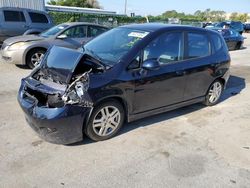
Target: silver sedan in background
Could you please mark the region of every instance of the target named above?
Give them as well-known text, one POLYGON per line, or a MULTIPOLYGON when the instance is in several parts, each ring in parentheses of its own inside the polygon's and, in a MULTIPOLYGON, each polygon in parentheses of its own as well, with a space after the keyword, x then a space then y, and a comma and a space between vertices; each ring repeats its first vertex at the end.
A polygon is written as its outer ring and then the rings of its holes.
POLYGON ((89 23, 77 22, 72 23, 67 23, 61 24, 50 29, 38 35, 26 35, 14 37, 5 40, 2 46, 1 50, 1 54, 3 61, 7 63, 11 63, 19 65, 26 65, 31 69, 38 65, 46 52, 50 47, 54 45, 68 48, 77 49, 93 38, 107 31, 109 29, 103 26, 89 23))

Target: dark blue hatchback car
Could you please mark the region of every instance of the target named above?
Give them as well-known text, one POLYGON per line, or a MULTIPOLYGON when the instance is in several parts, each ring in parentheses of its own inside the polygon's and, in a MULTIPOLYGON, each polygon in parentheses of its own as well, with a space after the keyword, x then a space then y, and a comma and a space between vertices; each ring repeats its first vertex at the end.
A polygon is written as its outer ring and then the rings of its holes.
POLYGON ((211 29, 220 33, 223 37, 226 43, 229 50, 237 50, 241 49, 244 43, 244 37, 241 35, 236 31, 232 29, 228 29, 218 28, 214 27, 216 28, 211 28, 211 29))
POLYGON ((53 47, 49 50, 40 66, 34 70, 28 77, 23 79, 19 93, 18 100, 25 114, 27 122, 41 137, 47 141, 58 144, 68 144, 83 140, 84 133, 93 140, 98 141, 106 140, 116 135, 124 123, 192 104, 201 102, 209 106, 214 105, 218 102, 229 77, 230 57, 224 40, 218 32, 194 27, 158 24, 126 25, 106 32, 85 45, 81 51, 72 50, 59 47, 53 47))

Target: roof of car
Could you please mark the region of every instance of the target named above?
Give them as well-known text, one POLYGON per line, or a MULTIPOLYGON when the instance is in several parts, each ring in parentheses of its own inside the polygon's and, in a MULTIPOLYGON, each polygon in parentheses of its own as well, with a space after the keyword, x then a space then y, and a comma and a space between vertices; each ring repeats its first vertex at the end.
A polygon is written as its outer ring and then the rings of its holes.
POLYGON ((62 24, 66 24, 70 26, 84 25, 98 26, 101 27, 108 28, 105 26, 101 25, 92 23, 84 22, 67 22, 62 24))
POLYGON ((46 11, 33 9, 27 8, 12 7, 11 7, 5 6, 7 7, 0 7, 1 12, 3 10, 17 10, 21 11, 25 10, 29 12, 35 12, 39 13, 48 14, 46 11))
POLYGON ((182 25, 172 24, 155 23, 147 23, 145 24, 134 24, 122 26, 122 27, 129 28, 133 29, 146 31, 153 32, 163 29, 171 28, 174 29, 182 29, 199 30, 203 31, 206 29, 195 27, 182 25))

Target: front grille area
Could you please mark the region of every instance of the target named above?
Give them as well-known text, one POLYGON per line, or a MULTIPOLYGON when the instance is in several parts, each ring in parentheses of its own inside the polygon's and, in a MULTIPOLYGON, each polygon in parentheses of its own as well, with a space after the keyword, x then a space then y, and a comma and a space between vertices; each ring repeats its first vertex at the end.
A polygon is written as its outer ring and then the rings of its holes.
POLYGON ((35 90, 33 90, 30 88, 26 87, 25 90, 24 97, 26 97, 30 99, 37 100, 39 106, 40 105, 42 106, 46 105, 47 101, 47 95, 35 90))

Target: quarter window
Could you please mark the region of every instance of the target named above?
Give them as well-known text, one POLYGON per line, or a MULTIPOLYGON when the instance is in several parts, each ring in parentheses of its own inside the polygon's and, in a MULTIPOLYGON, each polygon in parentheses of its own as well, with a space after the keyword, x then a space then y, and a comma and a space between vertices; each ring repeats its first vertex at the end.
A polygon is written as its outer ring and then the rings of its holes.
POLYGON ((68 37, 71 38, 83 38, 87 36, 87 26, 76 26, 71 28, 70 28, 63 33, 64 34, 68 37))
POLYGON ((25 18, 23 12, 21 11, 8 11, 7 10, 3 11, 4 13, 4 17, 6 22, 25 22, 25 18))
POLYGON ((160 64, 165 64, 178 61, 182 59, 182 45, 183 47, 182 33, 180 32, 177 32, 173 33, 167 33, 162 35, 153 41, 146 47, 144 51, 144 54, 143 61, 151 59, 158 60, 160 64))
POLYGON ((29 16, 30 16, 32 22, 35 23, 48 23, 48 19, 47 19, 46 15, 38 13, 29 12, 29 16))
POLYGON ((131 69, 135 69, 140 68, 141 54, 141 53, 137 56, 136 57, 133 61, 132 61, 128 67, 129 71, 131 69))
POLYGON ((192 33, 188 33, 188 59, 192 58, 196 58, 201 57, 208 56, 210 53, 209 43, 208 38, 206 34, 192 33))
POLYGON ((214 52, 213 53, 217 52, 218 51, 222 48, 223 45, 222 44, 221 38, 216 34, 211 34, 211 38, 213 43, 214 48, 213 46, 214 52))

